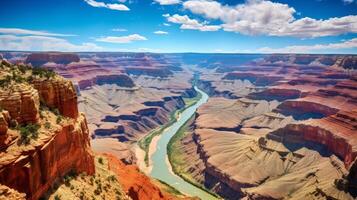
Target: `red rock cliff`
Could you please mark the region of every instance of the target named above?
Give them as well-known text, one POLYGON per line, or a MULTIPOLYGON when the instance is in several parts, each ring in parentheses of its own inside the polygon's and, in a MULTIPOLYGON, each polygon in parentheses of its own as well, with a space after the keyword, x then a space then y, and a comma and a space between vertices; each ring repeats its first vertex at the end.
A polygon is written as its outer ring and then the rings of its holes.
MULTIPOLYGON (((71 83, 56 75, 50 78, 42 78, 36 77, 28 67, 26 73, 21 73, 16 66, 1 67, 5 71, 12 71, 18 75, 13 77, 20 76, 25 80, 30 76, 34 79, 33 83, 23 82, 19 84, 16 79, 7 82, 9 86, 0 86, 0 103, 1 107, 0 116, 0 184, 4 185, 21 193, 25 193, 27 199, 33 200, 38 199, 52 186, 56 179, 60 178, 69 172, 73 171, 80 173, 84 172, 90 175, 94 173, 94 160, 90 146, 89 137, 89 133, 86 119, 84 115, 78 113, 76 94, 71 83), (40 99, 42 104, 54 109, 59 109, 61 116, 52 110, 40 105, 40 99), (27 133, 32 135, 29 141, 24 144, 23 137, 29 137, 27 133), (19 127, 15 128, 14 124, 10 124, 15 120, 19 123, 19 127), (32 124, 36 124, 36 131, 32 129, 28 128, 32 124)), ((5 78, 0 76, 1 81, 5 78)))

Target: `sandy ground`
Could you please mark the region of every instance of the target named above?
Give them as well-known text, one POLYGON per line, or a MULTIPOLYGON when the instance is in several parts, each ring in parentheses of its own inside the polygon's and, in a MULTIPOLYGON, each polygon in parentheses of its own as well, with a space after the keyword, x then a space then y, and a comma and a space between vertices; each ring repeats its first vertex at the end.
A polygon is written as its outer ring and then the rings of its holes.
POLYGON ((134 150, 136 157, 137 161, 137 165, 141 171, 148 175, 149 175, 152 169, 152 163, 151 159, 152 155, 156 152, 157 148, 157 144, 161 136, 162 135, 158 135, 154 137, 153 138, 151 144, 150 142, 148 157, 149 155, 149 165, 147 166, 144 159, 145 159, 145 151, 140 148, 137 144, 134 146, 134 150))

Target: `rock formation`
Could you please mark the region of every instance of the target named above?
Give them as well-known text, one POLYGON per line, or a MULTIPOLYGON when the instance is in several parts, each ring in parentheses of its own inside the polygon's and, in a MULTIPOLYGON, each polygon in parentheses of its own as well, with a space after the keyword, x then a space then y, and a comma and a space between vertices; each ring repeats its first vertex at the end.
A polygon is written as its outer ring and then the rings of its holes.
POLYGON ((80 61, 80 57, 79 59, 78 55, 70 53, 52 53, 48 52, 50 53, 33 53, 29 55, 25 61, 25 63, 29 63, 33 65, 34 66, 41 66, 46 63, 51 62, 58 64, 68 64, 72 62, 78 62, 80 61))
MULTIPOLYGON (((33 72, 31 68, 23 66, 1 65, 2 69, 6 72, 11 72, 12 76, 0 76, 4 84, 0 87, 1 123, 0 174, 0 183, 25 194, 27 199, 38 199, 51 187, 55 180, 67 174, 68 172, 73 171, 80 173, 84 172, 90 175, 94 173, 94 163, 88 135, 89 134, 86 119, 84 115, 78 113, 76 95, 70 82, 64 80, 56 75, 51 75, 51 77, 44 78, 40 75, 33 72), (53 109, 59 109, 59 113, 54 112, 53 109), (10 137, 12 142, 6 142, 10 137), (27 82, 23 80, 32 80, 27 82)), ((42 73, 51 73, 46 71, 42 71, 42 73)))
POLYGON ((40 105, 38 91, 33 88, 32 86, 24 84, 15 84, 10 86, 11 88, 8 89, 0 88, 0 107, 8 111, 12 119, 17 120, 18 123, 37 123, 39 119, 39 107, 40 105))
POLYGON ((77 95, 74 87, 73 86, 72 82, 63 79, 49 80, 44 81, 40 79, 41 80, 36 80, 32 81, 34 88, 38 91, 41 101, 48 107, 53 109, 57 108, 62 115, 68 117, 73 118, 77 118, 78 116, 77 95))

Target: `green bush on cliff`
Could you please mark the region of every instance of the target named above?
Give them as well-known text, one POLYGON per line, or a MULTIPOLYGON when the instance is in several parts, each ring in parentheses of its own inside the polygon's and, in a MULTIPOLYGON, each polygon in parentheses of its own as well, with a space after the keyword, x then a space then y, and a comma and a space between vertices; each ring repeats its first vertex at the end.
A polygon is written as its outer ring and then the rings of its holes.
POLYGON ((2 79, 0 79, 0 87, 5 87, 9 86, 12 80, 12 77, 9 75, 6 76, 2 79))
POLYGON ((38 131, 40 127, 38 124, 28 124, 24 126, 21 126, 18 128, 20 132, 21 138, 20 137, 20 142, 23 144, 29 144, 31 139, 36 139, 38 136, 38 131))
POLYGON ((54 71, 49 69, 43 68, 33 68, 32 73, 35 76, 39 76, 40 78, 44 78, 48 79, 52 78, 56 75, 54 71))

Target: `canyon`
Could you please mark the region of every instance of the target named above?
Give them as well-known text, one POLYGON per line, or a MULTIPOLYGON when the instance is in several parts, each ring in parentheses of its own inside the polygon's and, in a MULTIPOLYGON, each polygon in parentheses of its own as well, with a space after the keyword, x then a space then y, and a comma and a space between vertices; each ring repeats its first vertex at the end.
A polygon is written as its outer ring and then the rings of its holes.
MULTIPOLYGON (((124 163, 116 156, 108 154, 103 155, 93 151, 90 139, 90 131, 85 113, 79 113, 78 104, 78 87, 68 80, 45 68, 35 68, 22 63, 12 64, 5 60, 1 60, 0 83, 0 156, 0 199, 58 199, 63 198, 67 199, 82 198, 87 199, 96 197, 102 199, 190 199, 162 183, 151 179, 134 168, 124 163)), ((108 81, 118 80, 109 76, 108 81)))
MULTIPOLYGON (((271 55, 239 54, 175 54, 95 52, 91 53, 29 52, 0 52, 4 58, 0 78, 12 75, 10 62, 16 65, 18 69, 16 73, 21 74, 21 68, 31 64, 33 69, 46 69, 57 74, 48 73, 32 76, 28 71, 21 75, 30 81, 14 81, 0 91, 0 145, 0 194, 19 196, 25 194, 27 199, 37 199, 49 190, 57 178, 63 177, 74 169, 79 173, 93 175, 104 168, 98 168, 98 154, 104 158, 108 170, 118 177, 122 198, 143 199, 165 199, 190 198, 180 194, 172 194, 172 188, 140 172, 143 159, 138 152, 146 151, 137 145, 150 134, 170 123, 174 113, 187 107, 187 100, 197 96, 194 84, 210 96, 208 102, 202 105, 184 126, 184 133, 175 143, 174 155, 179 155, 180 167, 171 162, 172 167, 180 170, 174 172, 198 186, 227 199, 354 199, 357 194, 357 77, 356 70, 357 55, 326 55, 282 54, 271 55), (14 124, 40 124, 38 138, 26 145, 20 144, 20 130, 14 128, 14 124), (62 122, 56 123, 59 115, 62 122)), ((73 185, 88 184, 90 179, 75 178, 73 185)), ((58 191, 76 194, 61 186, 58 191)), ((151 162, 150 153, 146 152, 149 156, 149 167, 151 162)))

